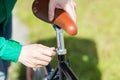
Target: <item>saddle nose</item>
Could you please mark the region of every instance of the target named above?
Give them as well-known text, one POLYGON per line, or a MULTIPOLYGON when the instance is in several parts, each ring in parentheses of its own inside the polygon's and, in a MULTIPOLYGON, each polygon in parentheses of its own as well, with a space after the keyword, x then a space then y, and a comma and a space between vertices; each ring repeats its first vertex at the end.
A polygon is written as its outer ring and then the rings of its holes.
POLYGON ((53 21, 49 21, 48 12, 48 6, 49 0, 36 0, 33 2, 32 9, 33 13, 35 16, 41 20, 42 20, 48 23, 54 24, 60 27, 61 28, 70 35, 76 35, 77 33, 77 27, 73 20, 71 18, 68 13, 61 9, 55 9, 55 15, 53 21))

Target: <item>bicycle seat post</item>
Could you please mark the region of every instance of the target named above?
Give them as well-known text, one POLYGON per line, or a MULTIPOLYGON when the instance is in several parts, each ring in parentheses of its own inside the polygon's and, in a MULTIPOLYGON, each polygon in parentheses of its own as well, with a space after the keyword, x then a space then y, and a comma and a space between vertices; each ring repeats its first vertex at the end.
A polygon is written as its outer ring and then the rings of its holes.
POLYGON ((64 46, 64 41, 63 36, 62 29, 57 26, 58 25, 53 25, 56 31, 57 43, 57 47, 56 52, 57 50, 58 55, 65 55, 66 54, 66 50, 64 46))

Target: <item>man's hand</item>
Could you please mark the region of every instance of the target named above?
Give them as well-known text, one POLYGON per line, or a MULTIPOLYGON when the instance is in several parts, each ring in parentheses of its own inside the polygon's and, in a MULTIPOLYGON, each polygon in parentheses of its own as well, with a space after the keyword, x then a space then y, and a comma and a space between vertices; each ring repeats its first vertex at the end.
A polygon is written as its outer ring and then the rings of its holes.
POLYGON ((76 5, 74 1, 75 0, 50 0, 49 5, 49 12, 48 10, 49 17, 49 19, 51 22, 54 18, 54 12, 55 8, 59 8, 64 10, 69 13, 69 14, 74 22, 76 23, 76 16, 75 9, 76 5))
POLYGON ((40 44, 33 44, 31 45, 23 46, 20 54, 19 59, 18 61, 27 66, 28 67, 30 67, 35 68, 44 66, 48 65, 50 61, 51 61, 53 56, 55 56, 55 48, 51 48, 44 46, 40 44))

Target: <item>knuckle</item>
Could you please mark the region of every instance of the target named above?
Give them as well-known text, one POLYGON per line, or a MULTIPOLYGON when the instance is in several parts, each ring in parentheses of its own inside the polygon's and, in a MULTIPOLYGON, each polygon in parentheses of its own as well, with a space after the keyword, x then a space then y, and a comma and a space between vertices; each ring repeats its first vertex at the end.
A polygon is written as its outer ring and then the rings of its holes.
POLYGON ((32 65, 35 66, 37 65, 37 63, 34 59, 32 65))
POLYGON ((43 66, 44 65, 45 66, 49 64, 48 62, 44 62, 43 66))
POLYGON ((49 56, 52 56, 52 53, 49 53, 49 56))
POLYGON ((36 53, 31 54, 33 55, 33 58, 36 58, 37 57, 36 53))
POLYGON ((46 65, 50 64, 48 63, 47 61, 46 65))
POLYGON ((51 62, 52 58, 50 58, 49 62, 51 62))
POLYGON ((52 59, 51 56, 48 60, 49 63, 52 59))
POLYGON ((36 67, 38 65, 35 63, 33 63, 33 67, 36 67))
POLYGON ((32 66, 32 68, 36 68, 36 65, 32 64, 31 68, 32 66))
POLYGON ((53 56, 53 52, 50 52, 49 55, 52 56, 53 56))

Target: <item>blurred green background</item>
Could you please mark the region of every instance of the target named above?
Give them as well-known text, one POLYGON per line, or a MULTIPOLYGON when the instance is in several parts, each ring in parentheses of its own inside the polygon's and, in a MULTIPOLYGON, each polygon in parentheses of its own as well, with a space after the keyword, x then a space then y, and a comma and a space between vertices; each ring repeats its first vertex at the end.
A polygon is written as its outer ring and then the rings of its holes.
MULTIPOLYGON (((71 67, 79 79, 80 80, 119 80, 120 78, 120 37, 119 39, 120 33, 120 13, 120 0, 76 0, 77 9, 76 7, 77 18, 78 34, 75 36, 71 36, 64 32, 65 40, 65 46, 68 52, 66 57, 70 59, 71 67)), ((23 23, 27 25, 29 30, 30 30, 29 39, 32 43, 39 43, 43 44, 47 46, 56 46, 55 37, 55 32, 51 25, 42 21, 41 21, 34 16, 32 12, 31 8, 33 1, 34 0, 18 0, 18 1, 15 7, 15 11, 17 16, 23 23)), ((26 67, 19 63, 16 63, 18 64, 13 63, 14 65, 10 72, 9 76, 9 80, 26 80, 25 77, 25 71, 26 67)), ((55 62, 57 61, 52 61, 55 62)))

